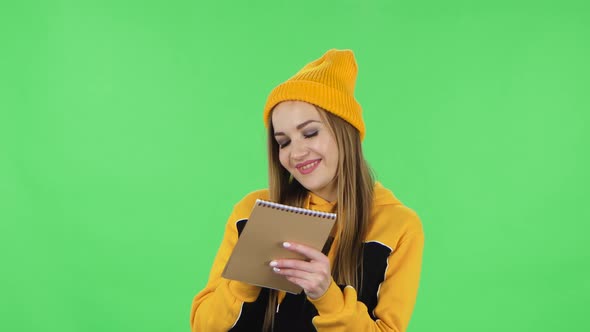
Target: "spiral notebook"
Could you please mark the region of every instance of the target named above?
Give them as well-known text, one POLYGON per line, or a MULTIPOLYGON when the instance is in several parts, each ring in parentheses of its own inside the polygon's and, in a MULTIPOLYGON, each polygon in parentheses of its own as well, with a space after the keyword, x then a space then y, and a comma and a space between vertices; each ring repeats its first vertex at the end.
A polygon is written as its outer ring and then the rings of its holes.
POLYGON ((269 265, 271 260, 285 258, 307 259, 300 255, 283 248, 282 242, 294 242, 304 244, 319 250, 323 249, 330 235, 336 219, 336 214, 317 211, 280 204, 261 200, 257 200, 246 224, 222 273, 222 277, 268 288, 280 290, 295 294, 301 293, 302 289, 298 286, 290 282, 283 276, 276 274, 269 265))

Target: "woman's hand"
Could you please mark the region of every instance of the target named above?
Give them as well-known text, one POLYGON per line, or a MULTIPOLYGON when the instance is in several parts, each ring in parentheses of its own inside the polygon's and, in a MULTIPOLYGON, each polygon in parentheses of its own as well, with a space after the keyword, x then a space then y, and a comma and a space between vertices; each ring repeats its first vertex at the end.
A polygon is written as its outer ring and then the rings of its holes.
POLYGON ((287 280, 302 287, 308 297, 312 299, 316 299, 322 296, 328 289, 332 281, 330 263, 328 257, 321 252, 313 248, 297 243, 286 242, 282 245, 287 249, 302 254, 310 260, 308 261, 293 259, 280 259, 271 261, 270 265, 276 273, 285 276, 287 280))

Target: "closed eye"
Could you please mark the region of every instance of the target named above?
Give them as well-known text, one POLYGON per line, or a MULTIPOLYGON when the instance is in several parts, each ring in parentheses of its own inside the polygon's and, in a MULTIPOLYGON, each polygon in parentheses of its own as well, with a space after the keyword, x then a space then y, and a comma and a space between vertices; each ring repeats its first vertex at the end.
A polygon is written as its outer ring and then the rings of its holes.
POLYGON ((317 129, 316 131, 309 133, 305 133, 303 136, 306 138, 311 138, 318 135, 319 131, 317 129))
MULTIPOLYGON (((314 137, 318 135, 319 131, 320 130, 315 130, 315 131, 307 133, 303 133, 303 137, 306 139, 314 137)), ((291 142, 291 140, 286 140, 284 141, 277 141, 277 145, 278 144, 280 149, 282 149, 288 146, 291 142)))
POLYGON ((290 144, 290 140, 286 140, 288 141, 277 142, 277 145, 278 143, 280 149, 282 149, 290 144))

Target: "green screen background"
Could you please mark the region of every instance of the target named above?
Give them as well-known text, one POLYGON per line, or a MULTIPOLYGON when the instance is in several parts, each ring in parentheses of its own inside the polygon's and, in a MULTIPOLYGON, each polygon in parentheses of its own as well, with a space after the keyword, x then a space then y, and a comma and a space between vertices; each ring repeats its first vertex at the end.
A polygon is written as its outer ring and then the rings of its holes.
POLYGON ((0 179, 1 325, 4 331, 187 331, 191 299, 203 287, 233 204, 250 191, 266 186, 265 133, 260 116, 269 90, 330 48, 352 48, 360 65, 356 96, 363 106, 368 131, 363 147, 378 179, 421 216, 427 238, 419 297, 409 331, 589 331, 588 310, 590 303, 589 197, 590 9, 588 1, 245 1, 28 1, 0 4, 0 179))

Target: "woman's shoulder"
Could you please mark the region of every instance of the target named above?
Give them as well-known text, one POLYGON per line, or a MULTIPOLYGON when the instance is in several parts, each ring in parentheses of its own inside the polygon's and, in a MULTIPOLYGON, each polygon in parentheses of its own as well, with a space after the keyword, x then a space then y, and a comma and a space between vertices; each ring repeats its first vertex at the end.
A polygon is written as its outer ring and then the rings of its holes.
POLYGON ((376 183, 375 188, 373 209, 371 219, 371 225, 369 228, 369 237, 375 237, 382 241, 392 242, 396 242, 403 237, 414 235, 421 235, 423 231, 422 227, 422 223, 417 213, 412 209, 403 204, 390 190, 384 187, 380 183, 376 183))
POLYGON ((270 196, 268 189, 259 189, 261 190, 256 190, 248 193, 234 205, 234 211, 241 211, 245 212, 249 215, 254 205, 258 199, 263 200, 268 200, 270 196))
POLYGON ((257 199, 265 200, 269 200, 269 191, 266 189, 261 189, 250 192, 241 198, 238 202, 234 204, 232 212, 228 220, 228 225, 232 225, 241 220, 247 219, 252 211, 257 199))

